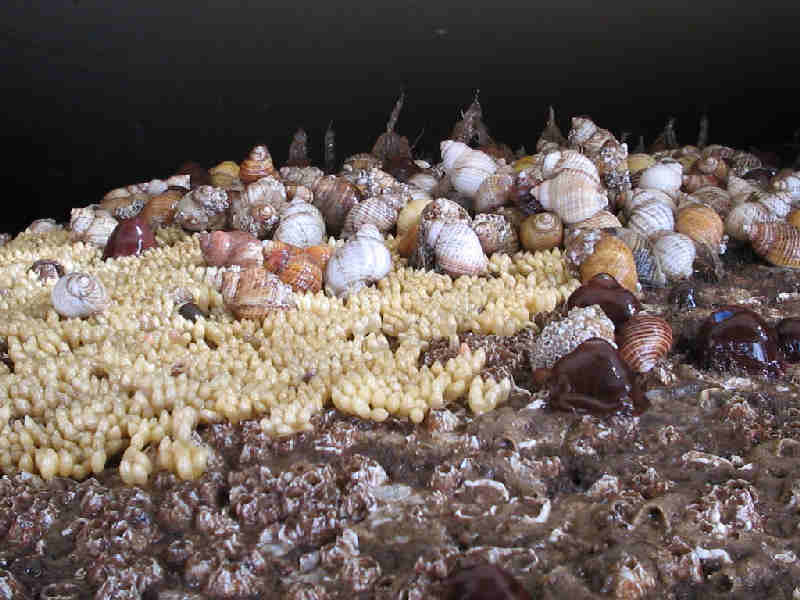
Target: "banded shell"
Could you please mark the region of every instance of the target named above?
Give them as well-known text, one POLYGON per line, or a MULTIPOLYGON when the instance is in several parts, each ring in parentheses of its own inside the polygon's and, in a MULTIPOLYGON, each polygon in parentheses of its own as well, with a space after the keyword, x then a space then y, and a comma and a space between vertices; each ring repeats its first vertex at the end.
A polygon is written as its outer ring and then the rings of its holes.
POLYGON ((519 235, 522 246, 527 250, 531 251, 548 250, 560 245, 562 243, 564 232, 563 224, 560 218, 557 214, 549 212, 543 212, 531 215, 524 220, 520 226, 519 235))
POLYGON ((675 221, 672 209, 667 205, 661 202, 653 200, 637 206, 632 212, 629 217, 627 227, 648 238, 658 231, 670 231, 674 229, 675 221))
POLYGON ((313 204, 319 209, 323 216, 328 233, 332 235, 338 235, 341 231, 347 214, 361 199, 361 194, 358 188, 346 178, 333 175, 320 177, 313 186, 314 200, 313 204))
POLYGON ((638 294, 638 276, 635 261, 631 250, 622 240, 610 235, 606 235, 595 244, 594 250, 579 266, 581 283, 585 283, 599 273, 607 273, 616 279, 620 284, 634 294, 638 294))
POLYGON ((250 319, 257 320, 262 319, 273 311, 294 308, 295 302, 291 287, 280 280, 278 276, 262 267, 250 267, 240 271, 230 270, 225 272, 222 277, 222 294, 224 303, 237 319, 250 319))
POLYGON ((238 265, 243 267, 260 266, 263 262, 263 256, 262 243, 254 236, 244 231, 225 231, 217 230, 210 233, 206 232, 199 234, 199 245, 206 264, 210 266, 223 266, 238 265))
POLYGON ((696 254, 694 242, 691 238, 681 233, 664 231, 658 233, 652 239, 654 253, 658 256, 663 271, 668 280, 674 281, 691 277, 693 273, 693 265, 696 254))
POLYGON ((479 150, 475 150, 462 142, 451 140, 443 140, 440 145, 443 167, 450 179, 453 188, 469 197, 474 197, 484 180, 497 170, 497 164, 491 156, 479 150))
MULTIPOLYGON (((541 178, 546 179, 551 179, 565 169, 579 171, 597 184, 600 184, 600 175, 596 165, 590 158, 576 150, 572 149, 563 149, 549 152, 539 157, 534 157, 534 166, 537 166, 540 162, 541 178)), ((536 169, 534 168, 533 174, 536 175, 536 169)))
POLYGON ((673 339, 673 333, 670 324, 661 317, 638 313, 625 322, 617 339, 620 353, 624 361, 636 372, 645 373, 651 370, 655 365, 657 361, 667 355, 672 345, 673 339))
POLYGON ((773 265, 784 267, 800 268, 800 229, 784 221, 765 223, 753 223, 745 230, 755 252, 773 265))
POLYGON ((647 238, 636 232, 628 228, 615 228, 609 230, 610 233, 621 240, 630 248, 633 255, 636 266, 638 277, 641 283, 654 287, 663 287, 667 284, 660 260, 654 251, 651 243, 647 238))
POLYGON ((435 268, 435 258, 434 253, 438 237, 444 225, 449 222, 460 221, 470 222, 470 217, 466 210, 455 202, 446 198, 438 198, 425 206, 420 215, 419 225, 417 229, 417 239, 412 253, 409 259, 409 265, 415 268, 428 269, 435 268))
POLYGON ((383 241, 381 234, 373 224, 367 224, 362 226, 354 236, 342 246, 336 249, 327 264, 324 279, 326 292, 337 297, 347 297, 368 285, 385 277, 391 269, 391 255, 383 241))
POLYGON ((680 188, 682 184, 683 167, 680 163, 672 159, 662 159, 657 163, 643 171, 639 179, 639 188, 647 188, 658 189, 670 195, 674 195, 680 188))
POLYGON ((674 211, 677 209, 674 199, 666 193, 660 190, 647 188, 640 188, 633 191, 630 196, 625 202, 624 207, 626 214, 630 215, 637 207, 650 202, 656 201, 668 206, 674 211))
POLYGON ((239 179, 246 185, 268 176, 277 176, 270 153, 265 145, 257 145, 252 149, 247 158, 243 160, 240 166, 238 174, 239 179))
POLYGON ((361 226, 368 223, 373 224, 383 234, 391 229, 397 221, 399 209, 404 205, 404 198, 398 194, 387 193, 367 198, 362 202, 353 206, 346 215, 342 229, 341 236, 346 239, 352 237, 361 226))
POLYGON ((608 210, 604 209, 587 218, 572 225, 573 228, 601 229, 613 227, 621 227, 622 225, 618 217, 608 210))
POLYGON ((300 198, 296 197, 280 212, 280 221, 272 239, 303 248, 320 244, 324 238, 326 229, 322 214, 318 208, 300 198))
POLYGON ((434 252, 436 268, 453 277, 458 277, 462 275, 478 275, 486 273, 488 266, 488 260, 484 252, 477 234, 466 221, 457 221, 443 224, 437 237, 434 252))
POLYGON ((678 213, 675 223, 675 230, 688 236, 696 242, 704 244, 716 253, 720 253, 724 231, 724 223, 717 213, 713 209, 701 204, 694 204, 683 207, 678 213))
POLYGON ((96 205, 90 205, 85 207, 71 209, 70 227, 72 240, 88 243, 100 248, 105 246, 111 234, 119 223, 109 212, 96 205))
POLYGON ((111 304, 110 298, 104 286, 98 279, 91 275, 79 272, 72 272, 59 278, 51 292, 51 302, 56 312, 63 317, 70 318, 82 318, 105 311, 111 304))
POLYGON ((748 240, 748 230, 752 224, 777 221, 778 219, 767 207, 760 203, 756 202, 745 202, 734 207, 727 216, 725 220, 725 232, 732 238, 742 241, 748 240))
POLYGON ((557 213, 565 224, 573 224, 590 217, 608 205, 608 199, 600 184, 582 171, 574 169, 562 169, 555 177, 546 180, 531 189, 531 195, 547 210, 557 213))
POLYGON ((520 248, 519 238, 516 229, 507 217, 496 213, 480 213, 472 220, 472 228, 479 240, 485 256, 490 256, 496 252, 511 254, 517 252, 520 248))

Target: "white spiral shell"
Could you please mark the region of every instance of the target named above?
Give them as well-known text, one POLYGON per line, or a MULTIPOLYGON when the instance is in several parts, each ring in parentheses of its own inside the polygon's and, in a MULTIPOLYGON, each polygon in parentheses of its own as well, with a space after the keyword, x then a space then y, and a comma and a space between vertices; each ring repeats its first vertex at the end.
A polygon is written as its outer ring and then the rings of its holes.
POLYGON ((472 149, 464 143, 451 140, 443 140, 440 145, 442 157, 443 167, 448 176, 454 189, 467 196, 473 197, 484 180, 497 170, 497 164, 492 157, 481 151, 472 149))
POLYGON ((335 251, 327 264, 325 274, 325 289, 328 294, 340 297, 347 297, 373 282, 380 280, 388 274, 392 265, 391 254, 386 246, 378 229, 373 224, 365 224, 356 232, 355 236, 335 251))
POLYGON ((60 277, 51 291, 51 301, 54 308, 59 315, 68 318, 81 318, 102 312, 107 309, 110 304, 110 299, 107 292, 101 282, 91 275, 79 272, 73 272, 60 277))
POLYGON ((300 198, 296 197, 280 212, 280 222, 274 235, 274 239, 302 248, 318 245, 323 241, 326 229, 321 211, 313 205, 300 198))
POLYGON ((668 230, 673 230, 675 225, 675 220, 672 208, 668 205, 657 200, 653 200, 637 205, 630 215, 627 226, 632 230, 648 238, 657 231, 668 230))
POLYGON ((696 250, 693 240, 684 234, 673 232, 661 232, 654 237, 653 244, 653 251, 658 258, 665 276, 671 281, 690 278, 693 273, 693 263, 696 256, 696 250))
POLYGON ((488 267, 488 260, 484 252, 479 238, 468 222, 464 221, 445 222, 439 231, 434 248, 435 261, 438 268, 449 275, 456 277, 463 275, 476 275, 485 273, 488 267))
POLYGON ((590 217, 608 205, 607 195, 598 182, 584 171, 570 168, 560 170, 552 179, 548 179, 531 189, 531 194, 545 209, 557 213, 565 224, 573 224, 590 217))
POLYGON ((106 245, 108 238, 119 223, 108 211, 101 208, 97 205, 91 205, 86 207, 72 208, 71 213, 70 224, 71 236, 74 241, 81 241, 102 248, 106 245))

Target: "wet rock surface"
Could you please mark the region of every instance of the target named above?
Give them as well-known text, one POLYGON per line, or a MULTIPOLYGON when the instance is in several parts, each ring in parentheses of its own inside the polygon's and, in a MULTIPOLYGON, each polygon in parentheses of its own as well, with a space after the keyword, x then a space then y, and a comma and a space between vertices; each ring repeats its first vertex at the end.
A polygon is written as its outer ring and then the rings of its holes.
POLYGON ((36 475, 22 474, 0 478, 0 598, 141 599, 173 600, 283 598, 295 599, 496 598, 792 598, 800 586, 798 527, 800 523, 800 367, 792 362, 779 374, 717 369, 694 360, 693 343, 705 319, 721 306, 743 305, 772 326, 800 314, 800 272, 765 265, 733 247, 723 257, 726 272, 720 281, 697 277, 673 288, 645 290, 641 310, 667 318, 676 338, 672 351, 642 378, 649 408, 639 416, 622 413, 601 417, 552 409, 546 387, 537 387, 530 375, 528 352, 536 335, 528 330, 510 338, 469 334, 432 344, 421 360, 433 362, 457 354, 461 344, 487 349, 487 369, 513 375, 516 387, 508 403, 476 418, 460 401, 431 412, 419 426, 391 418, 383 423, 365 422, 328 409, 313 419, 314 431, 271 440, 255 422, 206 426, 199 433, 212 452, 206 474, 188 483, 167 472, 158 473, 146 488, 124 486, 112 464, 100 475, 81 482, 57 478, 47 484, 36 475), (500 581, 504 596, 485 596, 484 587, 500 581))

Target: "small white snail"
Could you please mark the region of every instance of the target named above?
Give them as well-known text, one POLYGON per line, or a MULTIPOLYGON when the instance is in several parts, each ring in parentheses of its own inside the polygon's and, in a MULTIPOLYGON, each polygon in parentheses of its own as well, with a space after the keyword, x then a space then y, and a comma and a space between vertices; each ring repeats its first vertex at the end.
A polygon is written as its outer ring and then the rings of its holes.
POLYGON ((74 272, 65 275, 57 281, 51 292, 51 300, 54 308, 59 315, 68 318, 80 318, 102 312, 107 309, 110 304, 110 299, 102 283, 96 278, 86 273, 74 272))

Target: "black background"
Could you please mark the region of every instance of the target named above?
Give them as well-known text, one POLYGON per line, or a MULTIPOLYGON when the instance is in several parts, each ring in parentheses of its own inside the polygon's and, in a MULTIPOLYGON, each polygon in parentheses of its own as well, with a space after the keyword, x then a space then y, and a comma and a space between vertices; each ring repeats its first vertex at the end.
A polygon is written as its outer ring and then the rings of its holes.
POLYGON ((800 74, 799 7, 773 0, 754 3, 708 2, 592 2, 568 0, 556 3, 377 2, 322 4, 299 0, 291 4, 241 2, 64 0, 48 2, 3 2, 0 10, 2 62, 2 132, 6 150, 3 230, 14 233, 39 216, 67 220, 70 208, 97 202, 110 188, 169 175, 188 158, 210 166, 227 159, 240 161, 255 143, 266 142, 278 166, 284 161, 293 132, 300 126, 308 132, 312 158, 321 161, 324 129, 333 119, 339 158, 369 149, 382 131, 399 92, 405 90, 407 99, 396 130, 413 141, 423 131, 417 151, 438 160, 438 146, 479 88, 485 119, 495 140, 533 149, 551 103, 566 134, 571 116, 586 114, 619 136, 624 130, 650 143, 672 115, 681 143, 694 143, 701 113, 710 116, 710 141, 746 149, 752 146, 779 152, 790 161, 795 157, 800 108, 795 82, 800 74))

